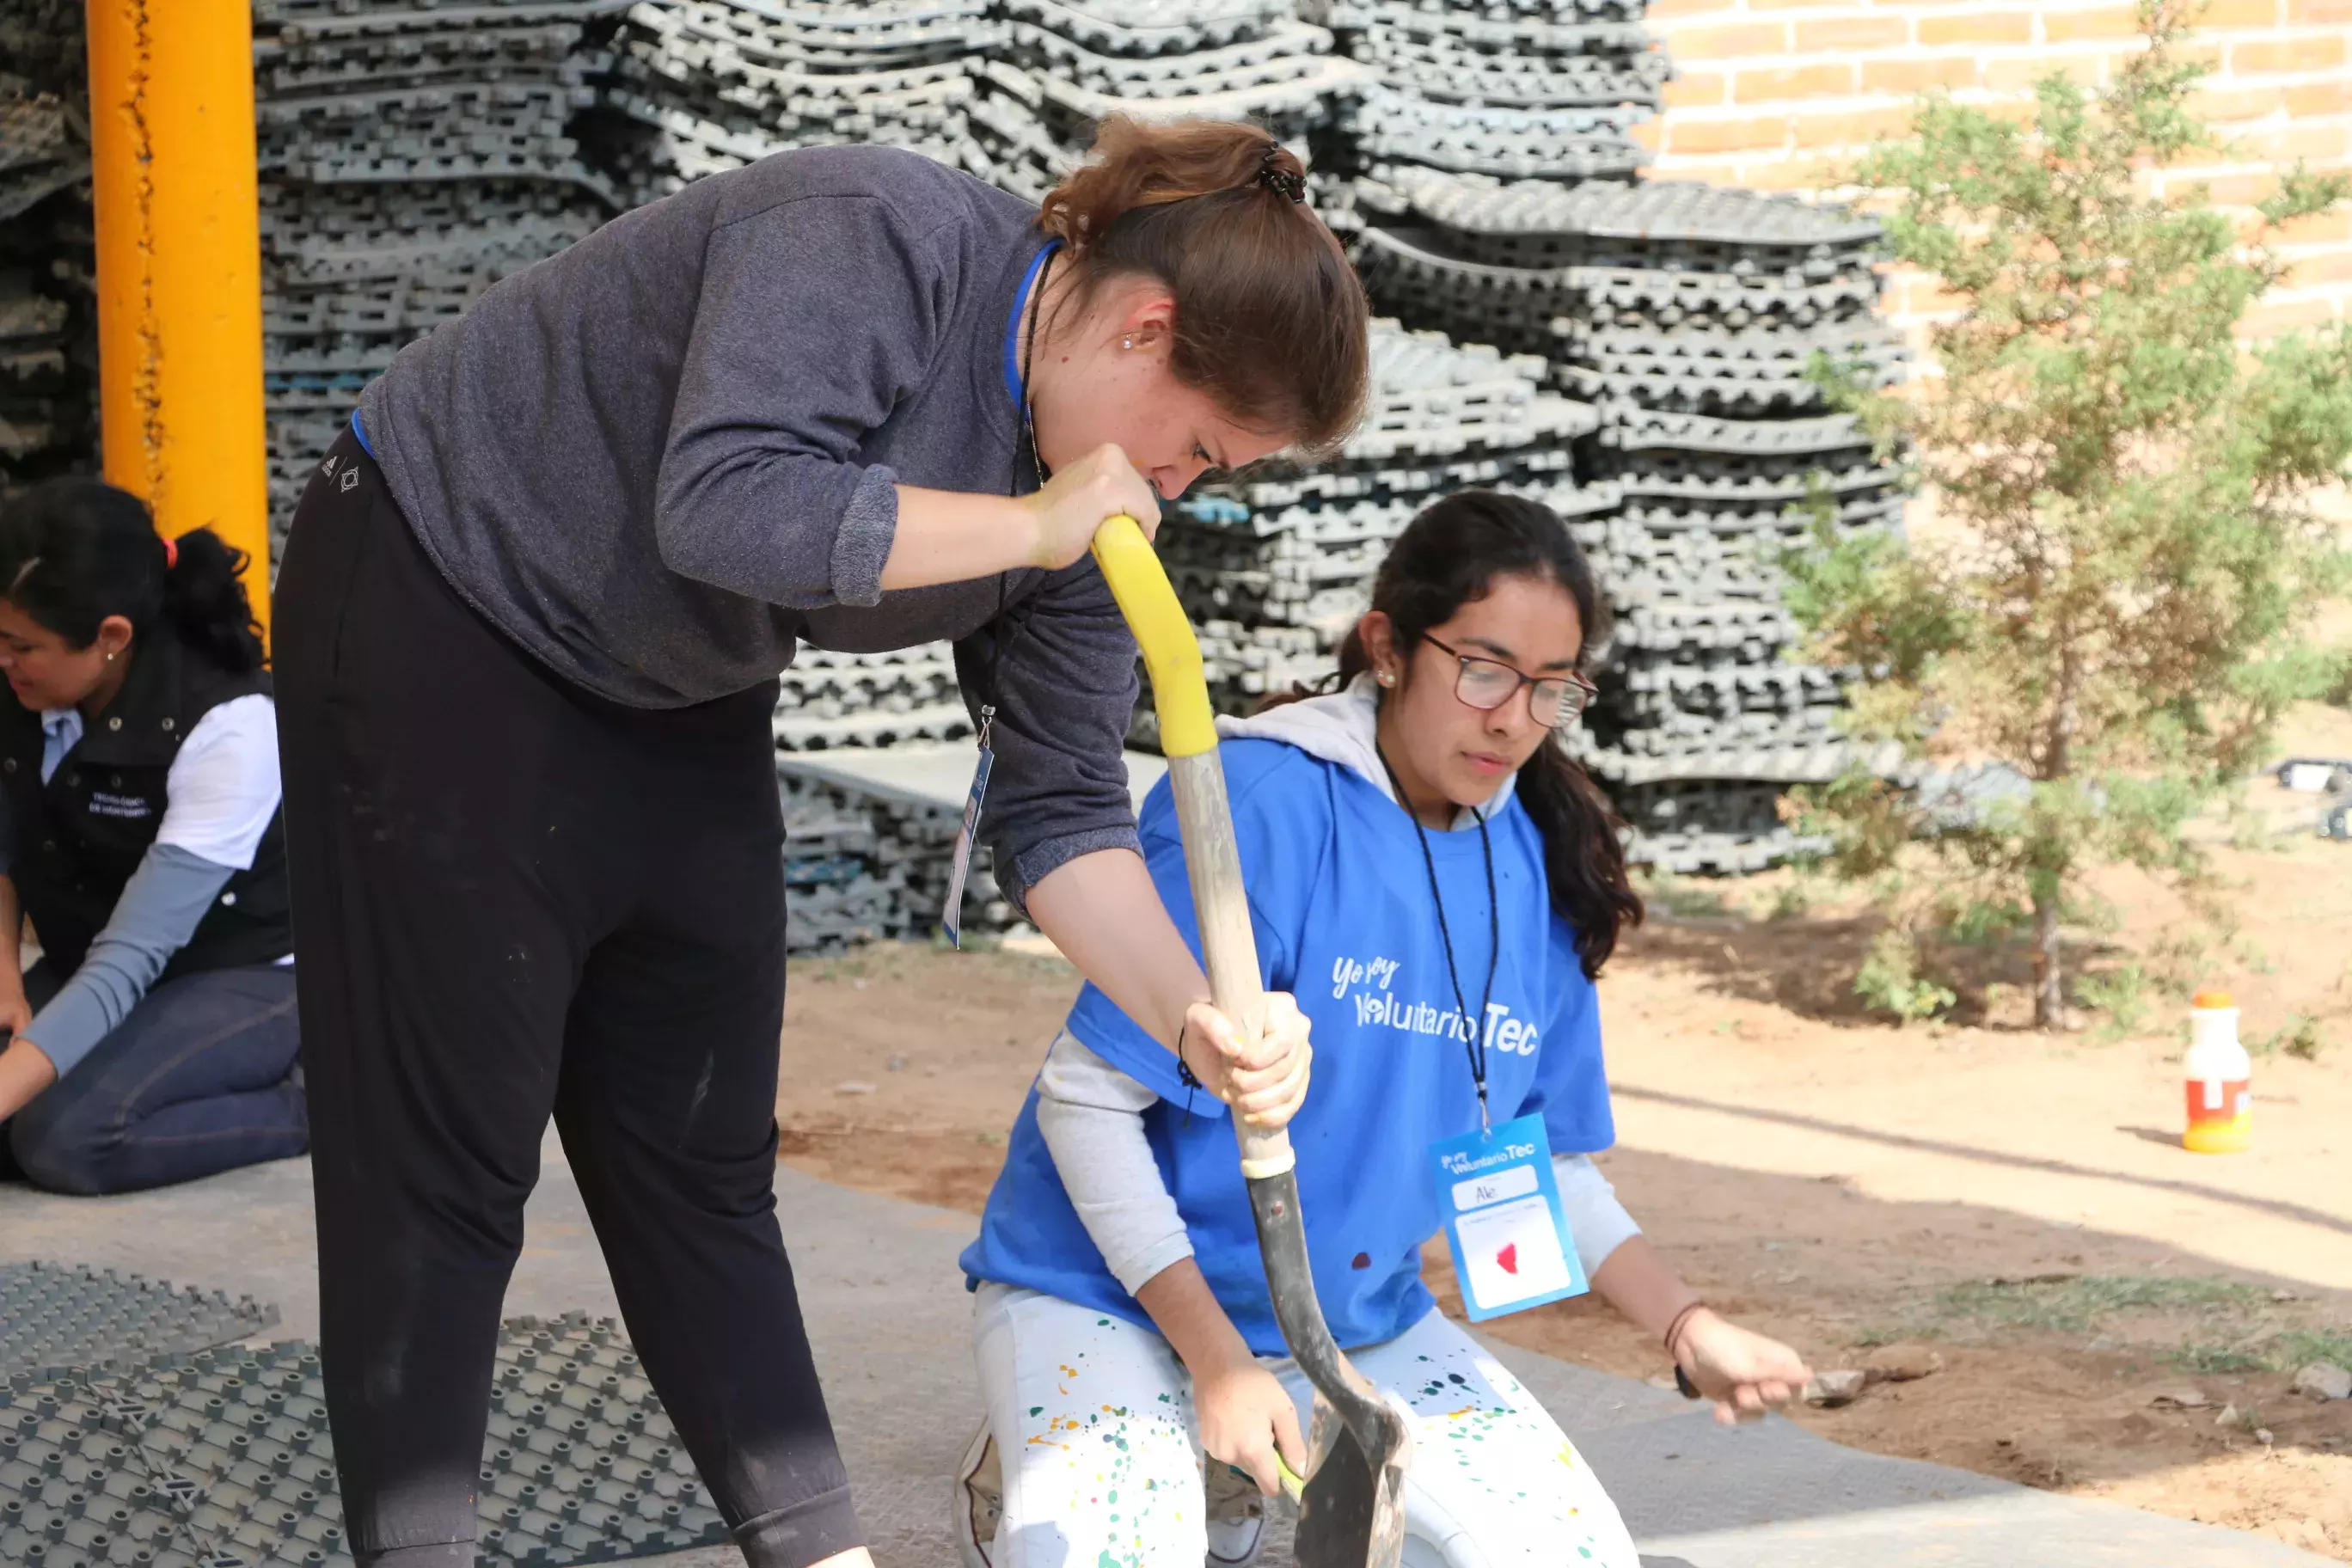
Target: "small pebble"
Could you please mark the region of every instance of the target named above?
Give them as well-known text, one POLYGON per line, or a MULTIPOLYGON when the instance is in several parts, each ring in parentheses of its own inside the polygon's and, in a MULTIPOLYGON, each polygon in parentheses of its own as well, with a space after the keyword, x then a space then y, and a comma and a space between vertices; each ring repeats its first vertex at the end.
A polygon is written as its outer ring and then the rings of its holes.
POLYGON ((877 1092, 877 1086, 871 1082, 858 1081, 849 1081, 836 1085, 834 1091, 840 1095, 866 1095, 877 1092))

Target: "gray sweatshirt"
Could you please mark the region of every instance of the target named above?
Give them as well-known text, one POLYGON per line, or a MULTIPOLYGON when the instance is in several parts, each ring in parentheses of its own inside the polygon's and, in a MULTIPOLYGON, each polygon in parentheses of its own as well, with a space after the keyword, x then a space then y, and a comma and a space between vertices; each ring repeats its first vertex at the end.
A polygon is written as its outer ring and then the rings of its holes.
POLYGON ((1136 648, 1093 563, 886 595, 877 583, 896 531, 895 484, 1002 494, 1034 488, 1019 440, 1020 397, 1007 344, 1024 275, 1043 245, 1028 205, 911 153, 844 146, 780 153, 621 216, 564 252, 498 283, 465 316, 406 349, 361 399, 361 428, 421 543, 464 600, 565 679, 630 707, 667 708, 709 701, 770 679, 791 663, 799 638, 826 648, 871 652, 953 638, 968 705, 982 700, 997 626, 1014 626, 998 673, 995 767, 984 826, 1000 882, 1013 898, 1075 855, 1137 843, 1120 752, 1136 693, 1136 648))

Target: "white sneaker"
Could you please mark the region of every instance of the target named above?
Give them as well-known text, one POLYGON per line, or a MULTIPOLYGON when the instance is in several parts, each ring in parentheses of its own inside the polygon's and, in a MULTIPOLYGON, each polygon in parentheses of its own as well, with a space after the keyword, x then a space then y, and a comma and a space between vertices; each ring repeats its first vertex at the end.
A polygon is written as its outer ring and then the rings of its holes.
POLYGON ((963 1568, 994 1568, 992 1553, 1003 1507, 1003 1481, 1000 1457, 988 1424, 984 1418, 959 1464, 951 1501, 951 1524, 963 1568))
POLYGON ((1264 1542, 1266 1500, 1253 1479, 1225 1463, 1212 1458, 1205 1460, 1205 1502, 1206 1568, 1245 1568, 1258 1560, 1264 1542))

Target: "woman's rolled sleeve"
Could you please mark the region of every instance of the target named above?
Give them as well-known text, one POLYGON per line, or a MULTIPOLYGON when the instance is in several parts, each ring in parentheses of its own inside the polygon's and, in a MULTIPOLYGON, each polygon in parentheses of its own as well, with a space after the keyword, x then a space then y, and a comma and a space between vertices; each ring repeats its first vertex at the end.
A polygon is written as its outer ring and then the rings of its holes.
POLYGON ((803 195, 715 228, 708 243, 695 324, 681 367, 656 492, 655 531, 663 563, 686 576, 778 605, 803 609, 877 604, 898 521, 895 471, 857 461, 859 446, 929 374, 940 347, 947 270, 929 231, 911 231, 880 195, 803 195))
POLYGON ((997 755, 982 823, 1000 889, 1018 908, 1039 880, 1076 858, 1106 849, 1140 850, 1125 764, 1125 742, 1139 689, 1137 647, 1099 572, 1090 559, 1047 576, 1036 593, 1014 605, 1011 614, 956 645, 959 679, 974 714, 995 689, 992 742, 997 755))

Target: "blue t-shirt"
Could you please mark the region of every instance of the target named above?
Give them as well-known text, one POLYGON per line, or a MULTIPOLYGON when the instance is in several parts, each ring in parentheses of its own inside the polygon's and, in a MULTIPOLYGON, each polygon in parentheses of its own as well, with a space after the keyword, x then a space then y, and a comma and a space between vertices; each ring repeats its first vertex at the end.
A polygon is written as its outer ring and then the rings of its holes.
MULTIPOLYGON (((1221 746, 1265 986, 1292 992, 1311 1022, 1315 1058, 1311 1088, 1290 1130, 1315 1287, 1335 1338, 1349 1348, 1394 1339, 1434 1305, 1420 1277, 1420 1247, 1440 1226, 1428 1146, 1478 1125, 1466 1042, 1420 844, 1409 816, 1361 775, 1278 741, 1244 738, 1221 746)), ((1502 948, 1485 1026, 1492 1120, 1541 1112, 1555 1152, 1595 1152, 1614 1141, 1593 986, 1581 971, 1569 926, 1550 907, 1538 831, 1515 797, 1490 819, 1502 948)), ((1255 1353, 1282 1354, 1233 1132, 1218 1100, 1179 1081, 1177 1059, 1089 984, 1067 1020, 1076 1038, 1162 1097, 1143 1114, 1148 1139, 1212 1290, 1255 1353)), ((1069 1201, 1038 1127, 1033 1086, 974 1242, 961 1261, 970 1278, 1031 1288, 1149 1326, 1150 1318, 1112 1276, 1069 1201)), ((1487 973, 1490 921, 1480 835, 1475 830, 1428 834, 1467 1008, 1478 1009, 1487 973)), ((1143 849, 1161 898, 1197 954, 1199 941, 1171 791, 1164 779, 1147 799, 1139 823, 1143 849)))

